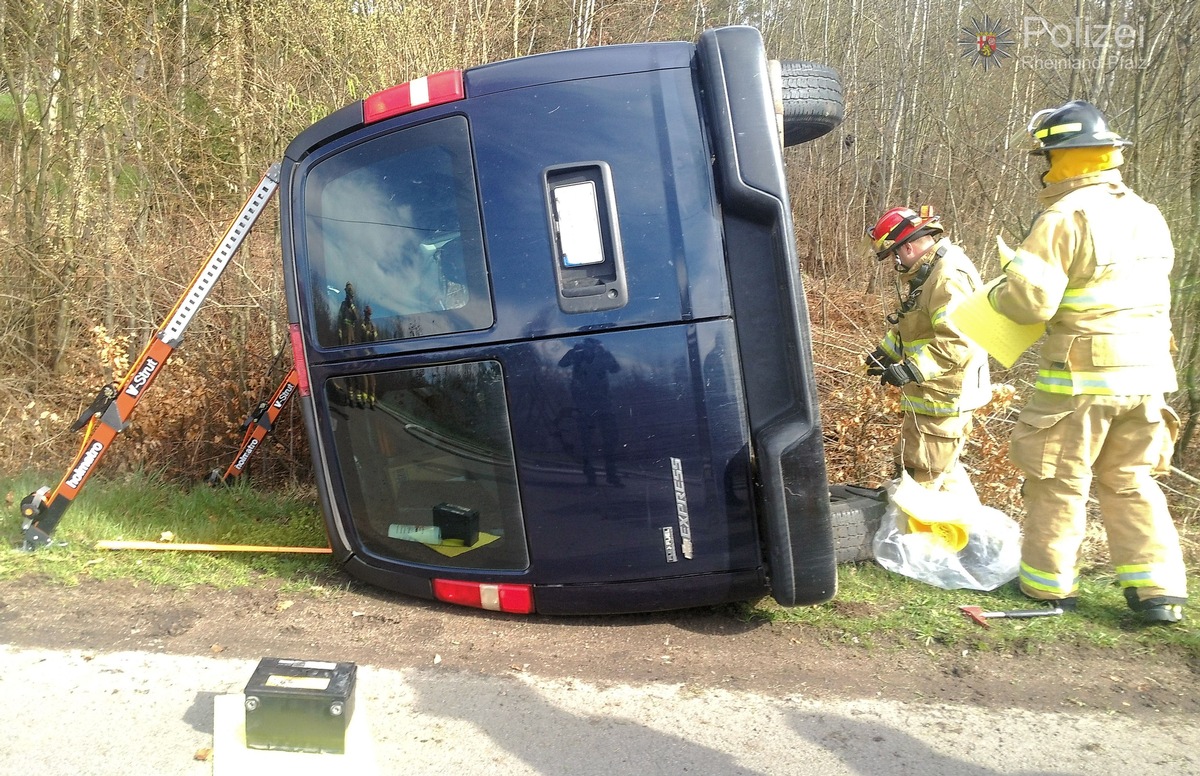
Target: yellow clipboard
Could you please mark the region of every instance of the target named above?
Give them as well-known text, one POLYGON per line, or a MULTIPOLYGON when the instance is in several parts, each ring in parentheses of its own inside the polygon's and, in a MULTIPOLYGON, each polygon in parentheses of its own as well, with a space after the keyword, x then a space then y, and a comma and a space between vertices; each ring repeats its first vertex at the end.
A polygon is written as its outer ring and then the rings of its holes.
MULTIPOLYGON (((995 310, 988 299, 991 290, 1003 280, 1003 275, 977 291, 949 312, 949 317, 953 326, 984 349, 1005 368, 1010 368, 1021 354, 1035 343, 1045 332, 1045 324, 1018 324, 995 310)), ((1002 238, 996 237, 1001 255, 1011 258, 1012 250, 1004 243, 1002 238)))

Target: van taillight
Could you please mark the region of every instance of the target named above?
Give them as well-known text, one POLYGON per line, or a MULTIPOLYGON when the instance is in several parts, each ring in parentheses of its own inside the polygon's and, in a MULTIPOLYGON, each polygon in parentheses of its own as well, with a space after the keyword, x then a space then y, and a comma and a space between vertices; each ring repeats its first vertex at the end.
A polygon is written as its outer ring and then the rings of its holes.
POLYGON ((384 119, 423 108, 464 99, 465 91, 462 70, 448 70, 391 87, 376 93, 363 100, 364 123, 368 124, 384 119))
POLYGON ((301 396, 308 396, 310 391, 308 370, 300 328, 298 323, 290 323, 289 328, 289 333, 293 354, 293 364, 298 376, 298 389, 301 396))
POLYGON ((444 602, 510 613, 528 614, 534 611, 531 585, 478 583, 443 579, 432 579, 435 598, 444 602))

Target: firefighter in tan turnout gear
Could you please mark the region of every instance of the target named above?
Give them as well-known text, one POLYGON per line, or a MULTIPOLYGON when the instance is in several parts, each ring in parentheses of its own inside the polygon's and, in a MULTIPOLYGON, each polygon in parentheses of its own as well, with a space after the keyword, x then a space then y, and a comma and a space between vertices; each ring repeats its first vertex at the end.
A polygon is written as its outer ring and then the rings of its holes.
POLYGON ((923 207, 921 214, 901 206, 885 212, 868 234, 878 260, 893 258, 898 274, 897 285, 901 308, 889 317, 891 328, 878 347, 865 358, 868 374, 880 377, 881 383, 901 387, 903 416, 897 459, 915 481, 934 489, 961 492, 975 498, 975 491, 959 459, 972 428, 973 412, 992 398, 986 352, 963 336, 949 321, 947 312, 981 286, 978 271, 963 251, 946 238, 940 220, 923 207))
POLYGON ((1035 392, 1021 413, 1011 439, 1010 458, 1025 474, 1023 493, 1026 510, 1019 585, 1028 597, 1074 606, 1078 593, 1077 562, 1085 530, 1086 502, 1093 479, 1113 563, 1129 607, 1149 622, 1179 622, 1186 599, 1185 569, 1178 536, 1163 493, 1151 474, 1167 469, 1178 421, 1163 395, 1177 388, 1172 352, 1169 275, 1174 255, 1169 229, 1160 212, 1126 187, 1118 170, 1127 141, 1109 130, 1101 112, 1088 102, 1076 101, 1036 114, 1028 126, 1038 153, 1049 158, 1040 200, 1044 207, 1027 237, 1011 256, 1002 256, 1004 277, 988 296, 995 310, 1020 324, 1046 322, 1035 392))

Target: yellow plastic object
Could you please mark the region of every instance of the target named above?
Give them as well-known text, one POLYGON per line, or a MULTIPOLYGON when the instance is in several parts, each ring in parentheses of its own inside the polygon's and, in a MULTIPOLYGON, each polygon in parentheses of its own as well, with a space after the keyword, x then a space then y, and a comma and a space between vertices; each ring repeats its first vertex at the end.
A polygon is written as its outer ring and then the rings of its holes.
MULTIPOLYGON (((994 358, 1006 368, 1010 368, 1021 354, 1035 343, 1045 332, 1045 324, 1019 324, 994 310, 988 299, 989 292, 1004 279, 1002 275, 978 290, 949 312, 950 322, 961 332, 982 347, 994 358)), ((997 245, 1004 262, 1011 261, 1014 252, 998 235, 997 245)))
POLYGON ((478 541, 473 545, 469 546, 465 546, 461 540, 453 539, 449 539, 439 544, 431 544, 427 545, 432 549, 448 557, 455 557, 464 553, 487 545, 499 539, 498 535, 480 531, 478 541))
POLYGON ((968 544, 969 534, 966 528, 961 523, 940 521, 926 522, 910 515, 908 515, 908 528, 910 533, 930 533, 935 540, 956 552, 960 551, 968 544))
POLYGON ((365 703, 358 702, 346 728, 345 749, 344 754, 298 752, 278 750, 253 749, 247 746, 245 727, 245 695, 240 693, 214 696, 213 737, 213 776, 257 776, 261 774, 285 773, 291 776, 327 776, 332 773, 351 773, 357 776, 377 776, 380 772, 365 703))
POLYGON ((918 483, 905 472, 891 497, 892 501, 907 519, 908 533, 925 533, 956 552, 962 550, 970 540, 968 526, 961 520, 962 515, 978 504, 977 496, 955 492, 933 490, 918 483))

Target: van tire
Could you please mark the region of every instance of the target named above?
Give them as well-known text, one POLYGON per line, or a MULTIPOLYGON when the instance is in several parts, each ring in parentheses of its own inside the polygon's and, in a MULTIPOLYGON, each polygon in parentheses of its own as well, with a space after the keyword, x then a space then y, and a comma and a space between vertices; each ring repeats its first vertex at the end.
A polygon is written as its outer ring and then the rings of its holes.
POLYGON ((830 489, 830 511, 835 543, 835 557, 838 564, 873 559, 872 540, 879 527, 888 503, 887 492, 882 488, 869 488, 850 485, 832 485, 830 489))
POLYGON ((803 61, 780 60, 782 86, 783 120, 783 146, 792 146, 818 138, 828 133, 841 124, 844 116, 844 104, 842 86, 836 70, 825 65, 803 61))

